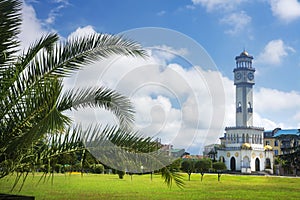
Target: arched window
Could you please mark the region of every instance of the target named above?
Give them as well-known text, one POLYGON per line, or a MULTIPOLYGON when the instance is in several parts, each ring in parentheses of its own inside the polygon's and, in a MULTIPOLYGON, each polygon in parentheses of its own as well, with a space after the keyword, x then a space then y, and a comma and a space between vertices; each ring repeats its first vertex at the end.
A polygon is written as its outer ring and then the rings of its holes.
POLYGON ((259 158, 256 158, 255 161, 255 171, 260 171, 260 162, 259 158))
POLYGON ((233 156, 230 160, 230 169, 231 171, 235 171, 236 169, 236 161, 234 157, 233 156))
POLYGON ((245 134, 243 132, 242 137, 242 142, 245 143, 245 134))
POLYGON ((248 102, 248 112, 251 113, 253 112, 253 108, 252 107, 251 102, 248 102))
POLYGON ((269 158, 267 158, 266 161, 266 169, 271 169, 271 162, 269 158))
POLYGON ((222 156, 220 156, 219 161, 225 163, 225 158, 222 156))
POLYGON ((238 102, 237 108, 236 112, 242 112, 242 107, 241 102, 238 102))

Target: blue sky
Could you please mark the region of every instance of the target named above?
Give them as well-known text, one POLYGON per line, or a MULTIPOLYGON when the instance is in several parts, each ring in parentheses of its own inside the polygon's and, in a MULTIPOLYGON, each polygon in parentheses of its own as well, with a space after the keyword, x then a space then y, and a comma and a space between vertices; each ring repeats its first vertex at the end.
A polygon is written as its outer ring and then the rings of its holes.
MULTIPOLYGON (((77 1, 67 0, 25 0, 23 12, 25 21, 21 38, 25 46, 37 36, 43 33, 53 31, 58 32, 62 38, 68 38, 72 33, 88 31, 93 31, 113 34, 128 33, 133 29, 149 27, 163 28, 183 35, 190 41, 194 41, 206 51, 216 65, 224 87, 225 105, 225 115, 223 126, 234 125, 234 96, 233 75, 232 71, 235 66, 234 58, 245 49, 254 57, 254 66, 256 70, 256 82, 254 96, 254 109, 257 116, 255 122, 269 130, 277 127, 288 128, 300 128, 300 82, 299 78, 300 66, 300 2, 296 0, 155 0, 148 1, 144 0, 100 0, 77 1)), ((133 98, 134 103, 141 99, 137 105, 143 107, 141 101, 151 106, 149 112, 150 119, 141 120, 143 115, 138 113, 138 127, 142 127, 146 130, 157 130, 157 136, 164 138, 166 142, 173 142, 171 134, 175 129, 182 129, 188 135, 189 131, 194 132, 198 129, 205 129, 205 121, 198 121, 196 128, 187 127, 184 108, 194 110, 185 106, 189 99, 190 95, 179 97, 182 107, 176 104, 176 98, 172 98, 162 91, 155 93, 150 91, 142 98, 140 94, 133 98), (166 125, 161 129, 156 129, 159 113, 169 116, 168 120, 164 120, 164 124, 168 122, 170 126, 166 125), (181 128, 177 126, 169 127, 177 122, 182 124, 181 128), (140 125, 148 123, 147 127, 140 125), (168 129, 164 134, 164 128, 168 129)), ((169 55, 156 53, 149 49, 153 57, 150 63, 154 61, 177 72, 191 80, 192 70, 182 62, 169 55)), ((203 146, 203 138, 191 134, 192 143, 186 144, 178 142, 177 146, 185 147, 194 153, 200 153, 203 146)), ((169 50, 173 48, 177 54, 184 57, 192 52, 183 44, 180 48, 180 42, 171 48, 168 43, 162 40, 159 44, 152 43, 169 50)), ((224 126, 220 130, 216 130, 211 138, 205 134, 205 143, 213 143, 218 141, 218 137, 223 134, 224 126)), ((165 79, 160 79, 160 84, 164 84, 171 89, 172 80, 166 84, 165 79)), ((136 38, 130 38, 145 45, 143 39, 136 38)), ((198 106, 198 118, 202 112, 201 106, 198 106)), ((119 91, 130 94, 124 88, 119 91)), ((123 64, 130 61, 117 60, 123 64)), ((197 92, 192 92, 196 96, 201 94, 197 92)), ((109 83, 108 79, 100 83, 109 83)), ((154 40, 155 36, 147 35, 154 40)), ((171 91, 177 92, 179 87, 171 91)), ((84 77, 90 75, 85 73, 84 77)))
MULTIPOLYGON (((201 0, 187 1, 172 0, 162 1, 158 0, 146 1, 131 0, 127 1, 103 0, 101 1, 91 0, 87 2, 59 0, 54 0, 36 1, 25 1, 34 7, 38 19, 43 23, 45 28, 56 31, 65 37, 78 28, 90 25, 98 32, 102 32, 115 34, 135 28, 148 27, 160 27, 167 28, 178 31, 192 38, 204 47, 216 63, 220 71, 226 75, 231 77, 231 72, 234 64, 233 60, 236 55, 245 48, 257 59, 269 42, 275 40, 279 40, 283 42, 283 52, 273 55, 279 58, 279 62, 271 62, 265 61, 255 67, 265 76, 258 80, 259 85, 289 91, 300 87, 295 71, 300 68, 300 58, 298 53, 300 44, 299 34, 300 20, 300 3, 295 0, 289 0, 292 9, 298 6, 295 15, 283 13, 290 13, 288 5, 280 11, 273 11, 271 1, 265 0, 256 0, 252 1, 242 0, 226 1, 210 0, 201 0)), ((276 3, 280 6, 280 1, 272 1, 276 3)))

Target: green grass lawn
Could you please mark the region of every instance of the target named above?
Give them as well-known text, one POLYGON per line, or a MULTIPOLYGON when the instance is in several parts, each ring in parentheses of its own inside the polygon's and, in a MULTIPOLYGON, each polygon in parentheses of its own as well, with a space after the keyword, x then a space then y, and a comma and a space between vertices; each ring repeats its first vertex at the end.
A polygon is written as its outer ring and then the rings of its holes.
MULTIPOLYGON (((169 189, 159 175, 154 175, 152 182, 149 175, 134 175, 131 181, 131 177, 127 175, 123 179, 119 179, 117 175, 107 175, 85 174, 82 176, 79 174, 56 174, 51 185, 51 180, 38 183, 41 174, 37 174, 33 177, 29 176, 21 192, 13 192, 13 194, 20 194, 24 195, 35 196, 37 200, 44 199, 107 199, 132 199, 136 200, 141 199, 253 199, 300 199, 300 178, 250 176, 222 175, 220 183, 217 180, 217 175, 213 174, 205 174, 203 182, 200 182, 200 175, 196 174, 192 174, 191 181, 187 181, 187 176, 184 176, 185 182, 185 188, 181 189, 174 185, 169 189)), ((9 193, 14 180, 11 176, 11 178, 0 179, 0 193, 9 193)))

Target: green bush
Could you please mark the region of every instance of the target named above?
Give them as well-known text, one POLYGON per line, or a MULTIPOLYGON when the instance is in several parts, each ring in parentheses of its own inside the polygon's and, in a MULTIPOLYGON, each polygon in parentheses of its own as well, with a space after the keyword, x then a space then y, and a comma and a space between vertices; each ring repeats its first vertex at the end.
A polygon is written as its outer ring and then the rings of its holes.
POLYGON ((117 173, 119 177, 119 179, 123 179, 123 178, 125 174, 125 172, 123 171, 119 171, 118 169, 117 173))
POLYGON ((74 165, 72 165, 72 171, 75 171, 80 172, 82 169, 81 163, 77 163, 74 165))
POLYGON ((72 170, 72 166, 67 164, 63 165, 62 171, 65 172, 71 172, 72 170))
POLYGON ((215 171, 222 170, 226 170, 227 169, 225 163, 221 162, 216 162, 212 164, 213 168, 215 171))
POLYGON ((60 164, 56 164, 54 167, 55 172, 60 173, 62 171, 62 167, 64 167, 60 164))
POLYGON ((95 165, 91 165, 90 168, 92 169, 92 173, 100 174, 104 172, 104 166, 101 164, 93 164, 95 165))

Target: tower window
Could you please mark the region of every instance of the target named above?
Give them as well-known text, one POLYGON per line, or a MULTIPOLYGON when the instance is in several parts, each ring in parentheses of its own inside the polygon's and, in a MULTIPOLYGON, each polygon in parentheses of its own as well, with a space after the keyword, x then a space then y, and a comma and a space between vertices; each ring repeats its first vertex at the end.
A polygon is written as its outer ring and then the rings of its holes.
POLYGON ((242 109, 241 102, 239 102, 237 108, 236 112, 242 112, 242 109))
POLYGON ((249 143, 249 136, 250 135, 246 134, 246 143, 249 143))
POLYGON ((252 106, 250 102, 248 102, 248 112, 251 113, 253 112, 253 110, 252 106))

